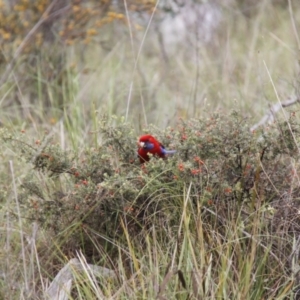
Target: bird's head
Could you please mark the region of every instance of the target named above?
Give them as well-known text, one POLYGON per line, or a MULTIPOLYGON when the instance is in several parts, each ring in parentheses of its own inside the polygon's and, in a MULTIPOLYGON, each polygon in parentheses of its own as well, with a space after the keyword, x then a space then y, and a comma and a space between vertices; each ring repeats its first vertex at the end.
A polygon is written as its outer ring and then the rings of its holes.
POLYGON ((144 135, 140 137, 138 143, 139 147, 140 147, 146 150, 150 150, 154 148, 159 143, 153 136, 149 135, 144 135))

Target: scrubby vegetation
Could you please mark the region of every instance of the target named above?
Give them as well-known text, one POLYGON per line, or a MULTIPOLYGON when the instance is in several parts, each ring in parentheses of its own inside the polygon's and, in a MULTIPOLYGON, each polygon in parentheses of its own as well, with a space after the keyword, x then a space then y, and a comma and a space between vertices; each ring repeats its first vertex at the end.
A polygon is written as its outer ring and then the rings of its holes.
POLYGON ((23 1, 0 2, 1 75, 0 80, 0 136, 1 144, 0 201, 1 226, 0 299, 45 299, 47 286, 71 258, 84 258, 88 263, 113 270, 116 277, 95 278, 88 273, 76 271, 70 299, 297 299, 299 292, 299 235, 300 231, 299 146, 298 78, 296 72, 297 23, 300 13, 294 2, 268 1, 233 1, 220 4, 224 18, 212 41, 200 46, 195 34, 197 49, 181 46, 174 53, 166 52, 160 40, 150 28, 152 23, 158 26, 157 14, 167 10, 153 1, 131 1, 122 5, 117 1, 23 1), (177 153, 162 160, 152 156, 150 161, 141 165, 137 156, 137 139, 144 132, 152 134, 169 149, 176 149, 177 153), (282 103, 289 95, 296 95, 294 103, 280 112, 271 110, 273 121, 253 127, 266 111, 267 103, 282 103), (138 21, 141 16, 150 22, 145 24, 138 21))
MULTIPOLYGON (((142 276, 142 286, 137 287, 137 294, 143 293, 145 298, 153 298, 154 286, 146 280, 148 272, 154 272, 156 284, 160 285, 168 264, 172 262, 173 268, 180 270, 182 285, 178 292, 184 297, 224 297, 224 293, 230 298, 240 295, 239 299, 251 295, 251 299, 278 298, 288 295, 297 281, 294 277, 292 265, 296 258, 293 252, 300 227, 298 215, 299 206, 296 200, 299 196, 298 168, 295 163, 299 158, 297 130, 294 113, 287 122, 275 123, 266 131, 250 132, 248 121, 235 112, 229 116, 213 115, 206 120, 194 119, 187 121, 179 120, 177 129, 167 128, 164 132, 152 127, 145 129, 157 136, 167 145, 178 150, 177 154, 164 160, 153 157, 149 163, 140 165, 134 150, 136 134, 131 125, 119 119, 114 126, 106 117, 101 120, 97 134, 101 135, 102 143, 94 148, 88 147, 79 153, 72 151, 63 151, 54 140, 34 142, 28 145, 26 134, 12 135, 5 129, 2 133, 3 142, 18 150, 20 157, 25 159, 35 167, 22 180, 18 198, 23 220, 36 222, 47 235, 47 240, 41 239, 36 250, 43 267, 39 272, 42 277, 52 273, 59 256, 75 257, 80 250, 89 262, 110 268, 127 276, 142 276)), ((174 278, 168 277, 170 291, 161 292, 175 298, 174 278)), ((117 289, 117 285, 112 285, 110 293, 117 289)))

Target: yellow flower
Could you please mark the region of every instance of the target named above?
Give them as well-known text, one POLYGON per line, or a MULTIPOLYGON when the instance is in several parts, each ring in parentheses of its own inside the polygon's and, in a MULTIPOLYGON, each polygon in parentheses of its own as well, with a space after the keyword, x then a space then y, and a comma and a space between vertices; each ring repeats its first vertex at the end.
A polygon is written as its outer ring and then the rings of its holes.
POLYGON ((97 27, 101 27, 103 24, 104 23, 103 20, 97 20, 95 23, 96 28, 97 27))
POLYGON ((85 44, 89 44, 91 40, 89 37, 86 37, 83 42, 85 44))
POLYGON ((73 5, 72 7, 73 13, 75 13, 79 11, 80 11, 80 6, 78 5, 73 5))
POLYGON ((113 18, 116 16, 116 13, 114 12, 109 12, 108 11, 107 16, 113 18))
POLYGON ((37 10, 41 13, 45 11, 45 5, 42 4, 44 3, 41 3, 37 5, 37 10))
POLYGON ((66 44, 69 45, 73 45, 74 44, 74 40, 72 39, 68 39, 67 41, 66 39, 66 44))
POLYGON ((29 25, 29 22, 27 21, 23 21, 23 25, 26 29, 29 25))
POLYGON ((11 34, 8 32, 4 32, 3 31, 2 36, 4 40, 9 40, 11 38, 11 34))
POLYGON ((124 15, 120 13, 118 14, 116 14, 116 18, 119 19, 124 19, 124 15))
POLYGON ((37 47, 41 46, 42 42, 43 42, 43 38, 42 33, 37 33, 39 34, 36 34, 35 38, 36 46, 39 46, 37 47))
POLYGON ((97 34, 97 30, 93 28, 91 28, 87 30, 87 36, 93 36, 97 34))
POLYGON ((26 10, 26 7, 23 5, 15 5, 14 8, 15 11, 21 11, 19 12, 24 11, 26 10))
POLYGON ((134 26, 136 30, 141 30, 144 28, 142 26, 136 23, 135 22, 134 26))

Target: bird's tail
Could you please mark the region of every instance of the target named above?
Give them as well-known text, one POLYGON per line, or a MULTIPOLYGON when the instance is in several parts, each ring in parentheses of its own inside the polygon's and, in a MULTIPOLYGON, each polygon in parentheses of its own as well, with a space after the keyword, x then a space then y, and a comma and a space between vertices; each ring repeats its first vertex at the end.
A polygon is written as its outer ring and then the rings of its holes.
POLYGON ((163 149, 163 153, 166 154, 175 154, 176 152, 176 150, 169 150, 163 149))

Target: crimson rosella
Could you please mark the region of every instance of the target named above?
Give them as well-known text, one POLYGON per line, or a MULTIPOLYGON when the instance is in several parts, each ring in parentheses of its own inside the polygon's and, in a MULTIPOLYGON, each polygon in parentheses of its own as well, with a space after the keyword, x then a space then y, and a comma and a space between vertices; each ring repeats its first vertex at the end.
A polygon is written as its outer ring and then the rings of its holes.
POLYGON ((153 155, 163 158, 168 154, 173 154, 177 151, 173 150, 166 150, 163 145, 152 136, 150 135, 144 135, 139 138, 138 145, 139 143, 138 155, 140 159, 140 162, 143 163, 150 160, 148 153, 150 153, 153 155))

